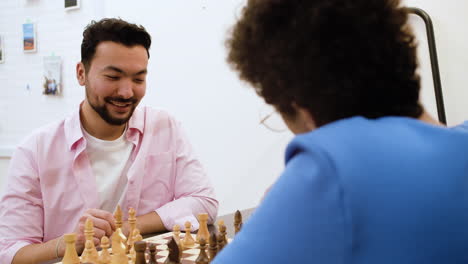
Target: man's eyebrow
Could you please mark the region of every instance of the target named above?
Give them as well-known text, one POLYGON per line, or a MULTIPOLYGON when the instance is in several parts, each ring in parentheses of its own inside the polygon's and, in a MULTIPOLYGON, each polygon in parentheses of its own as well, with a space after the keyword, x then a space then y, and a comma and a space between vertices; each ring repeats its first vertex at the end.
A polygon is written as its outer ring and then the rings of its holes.
POLYGON ((143 69, 145 70, 142 70, 136 73, 135 75, 138 75, 147 74, 147 69, 143 69))
POLYGON ((119 73, 123 73, 125 72, 121 69, 114 66, 108 66, 104 68, 103 71, 109 70, 114 71, 119 73))
MULTIPOLYGON (((109 66, 105 67, 103 71, 105 71, 109 70, 124 74, 126 74, 126 72, 125 72, 121 69, 117 67, 113 66, 109 66)), ((147 74, 147 69, 144 69, 140 71, 135 74, 134 75, 134 76, 138 75, 147 74)))

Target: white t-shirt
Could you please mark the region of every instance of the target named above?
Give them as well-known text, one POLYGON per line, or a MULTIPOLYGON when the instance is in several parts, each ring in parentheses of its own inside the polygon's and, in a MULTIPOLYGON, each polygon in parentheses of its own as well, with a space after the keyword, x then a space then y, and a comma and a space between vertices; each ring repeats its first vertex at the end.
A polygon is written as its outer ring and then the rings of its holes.
POLYGON ((86 151, 90 161, 93 172, 95 176, 97 189, 100 198, 99 209, 100 209, 110 212, 114 212, 117 206, 123 198, 127 184, 127 173, 129 162, 128 162, 133 148, 133 144, 125 139, 127 129, 118 139, 111 141, 102 140, 92 136, 82 128, 84 137, 87 142, 86 151))

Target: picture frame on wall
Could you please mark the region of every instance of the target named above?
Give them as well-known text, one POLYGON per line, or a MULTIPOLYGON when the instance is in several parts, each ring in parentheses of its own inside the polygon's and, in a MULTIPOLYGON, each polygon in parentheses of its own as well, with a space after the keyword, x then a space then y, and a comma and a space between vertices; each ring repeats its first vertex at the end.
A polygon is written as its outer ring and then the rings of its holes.
POLYGON ((80 7, 80 0, 64 0, 64 6, 65 10, 70 10, 79 9, 80 7))
POLYGON ((5 59, 5 52, 3 40, 2 36, 0 34, 0 63, 4 63, 5 59))
POLYGON ((36 25, 33 23, 26 23, 22 25, 23 27, 23 51, 28 53, 32 52, 36 52, 37 48, 36 28, 36 25))
POLYGON ((62 91, 62 79, 61 81, 62 75, 61 71, 62 69, 62 57, 53 55, 51 56, 44 56, 43 59, 44 71, 43 75, 44 79, 43 86, 43 94, 48 95, 60 95, 62 91))

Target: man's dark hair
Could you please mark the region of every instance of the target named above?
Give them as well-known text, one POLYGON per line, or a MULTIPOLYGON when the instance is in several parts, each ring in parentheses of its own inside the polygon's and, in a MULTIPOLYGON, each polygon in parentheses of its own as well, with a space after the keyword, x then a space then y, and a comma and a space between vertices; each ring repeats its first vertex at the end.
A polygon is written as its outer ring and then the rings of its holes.
POLYGON ((130 47, 138 45, 142 46, 147 50, 149 59, 149 51, 151 44, 151 37, 143 26, 129 23, 121 19, 115 18, 106 18, 99 21, 92 21, 85 29, 83 33, 83 39, 81 47, 81 62, 85 65, 85 69, 89 70, 89 66, 95 54, 98 44, 105 41, 112 41, 130 47))
POLYGON ((293 103, 309 110, 318 126, 344 118, 358 115, 371 118, 393 115, 398 116, 418 117, 423 113, 419 101, 420 79, 416 72, 417 64, 415 39, 407 23, 408 13, 406 9, 400 6, 400 0, 249 0, 226 43, 229 52, 228 61, 234 69, 239 72, 240 78, 251 83, 258 94, 284 114, 295 115, 293 103))

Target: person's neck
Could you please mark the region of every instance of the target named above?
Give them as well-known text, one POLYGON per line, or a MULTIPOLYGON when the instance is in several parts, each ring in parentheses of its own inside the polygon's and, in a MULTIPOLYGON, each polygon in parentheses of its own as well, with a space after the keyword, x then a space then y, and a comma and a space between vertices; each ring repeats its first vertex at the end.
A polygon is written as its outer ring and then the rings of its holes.
POLYGON ((446 126, 440 122, 432 117, 431 115, 424 110, 420 117, 417 119, 419 120, 426 123, 439 126, 446 126))
POLYGON ((92 136, 102 140, 114 140, 120 137, 125 130, 126 124, 121 125, 119 126, 115 125, 111 125, 102 119, 99 115, 89 104, 86 99, 82 104, 80 108, 80 118, 81 124, 85 131, 92 136))

